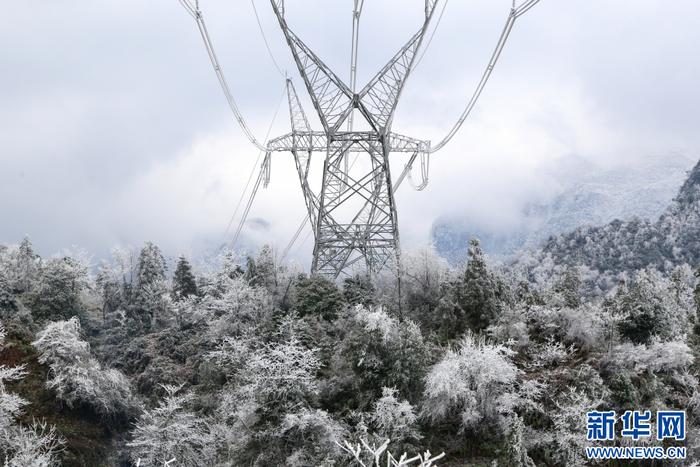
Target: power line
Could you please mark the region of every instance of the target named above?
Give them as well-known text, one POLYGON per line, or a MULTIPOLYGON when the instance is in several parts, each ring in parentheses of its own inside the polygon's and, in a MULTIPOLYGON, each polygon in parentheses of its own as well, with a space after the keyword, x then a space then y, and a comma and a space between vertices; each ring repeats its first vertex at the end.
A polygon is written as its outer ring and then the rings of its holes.
POLYGON ((281 256, 280 262, 284 261, 292 247, 307 224, 310 219, 309 215, 307 214, 300 224, 297 230, 290 241, 285 248, 281 256))
POLYGON ((432 42, 439 27, 447 6, 449 0, 445 0, 440 15, 439 15, 435 26, 420 56, 416 62, 414 66, 414 70, 419 66, 423 59, 432 42))
POLYGON ((508 39, 516 20, 537 4, 540 0, 526 0, 518 6, 513 1, 513 7, 510 12, 507 19, 495 48, 480 80, 466 107, 456 123, 448 133, 447 136, 430 150, 431 153, 435 153, 444 147, 454 136, 459 130, 474 108, 486 85, 499 59, 508 39))
MULTIPOLYGON (((238 226, 231 244, 232 248, 235 244, 246 220, 264 173, 263 166, 264 168, 265 159, 262 165, 260 165, 260 171, 249 200, 247 204, 238 226)), ((244 198, 259 162, 264 151, 260 151, 248 179, 245 187, 243 191, 232 216, 227 226, 224 237, 227 235, 244 198)), ((268 128, 266 136, 266 140, 268 139, 277 117, 285 96, 286 88, 286 82, 284 88, 275 112, 268 128)))
POLYGON ((262 151, 266 151, 266 147, 258 141, 249 128, 233 96, 218 59, 205 23, 204 18, 197 1, 193 4, 190 0, 179 0, 180 3, 193 18, 196 23, 203 41, 212 65, 228 104, 236 119, 239 125, 252 144, 262 151))
POLYGON ((269 56, 272 62, 279 73, 282 77, 286 77, 286 73, 284 73, 275 58, 268 41, 263 28, 257 9, 255 5, 255 0, 251 0, 251 4, 255 15, 258 26, 260 32, 265 45, 269 56))

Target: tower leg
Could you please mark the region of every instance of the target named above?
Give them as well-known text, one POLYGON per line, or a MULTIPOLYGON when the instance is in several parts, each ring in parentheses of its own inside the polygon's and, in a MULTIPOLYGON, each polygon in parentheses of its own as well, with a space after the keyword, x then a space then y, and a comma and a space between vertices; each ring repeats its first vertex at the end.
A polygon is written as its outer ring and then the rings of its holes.
POLYGON ((342 274, 350 275, 363 270, 369 273, 375 273, 397 254, 398 248, 397 218, 390 173, 388 147, 383 138, 374 133, 342 133, 336 134, 329 144, 325 162, 317 225, 312 272, 331 278, 336 278, 342 274), (346 169, 343 159, 344 154, 351 154, 353 158, 358 157, 357 163, 346 169))

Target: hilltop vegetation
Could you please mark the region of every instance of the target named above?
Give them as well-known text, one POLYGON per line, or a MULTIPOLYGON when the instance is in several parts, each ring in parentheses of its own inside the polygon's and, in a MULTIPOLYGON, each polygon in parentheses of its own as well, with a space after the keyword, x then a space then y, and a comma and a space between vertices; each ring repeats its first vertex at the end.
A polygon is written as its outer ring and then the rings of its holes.
POLYGON ((0 457, 9 465, 161 465, 175 458, 174 466, 215 465, 355 465, 348 446, 363 442, 379 448, 388 439, 392 454, 446 453, 438 465, 584 466, 585 414, 587 410, 688 410, 688 456, 699 458, 700 398, 698 374, 700 288, 697 277, 699 264, 700 171, 697 167, 666 214, 655 223, 617 222, 598 229, 583 229, 551 240, 543 250, 524 255, 509 267, 489 262, 476 239, 466 245, 468 262, 452 268, 429 248, 403 254, 399 290, 395 271, 371 279, 356 275, 336 284, 277 264, 273 250, 263 247, 255 257, 241 258, 227 251, 210 267, 197 270, 182 256, 171 274, 158 246, 148 243, 139 250, 117 249, 111 260, 92 268, 81 254, 69 253, 41 259, 27 240, 0 248, 0 315, 5 331, 0 356, 0 457))

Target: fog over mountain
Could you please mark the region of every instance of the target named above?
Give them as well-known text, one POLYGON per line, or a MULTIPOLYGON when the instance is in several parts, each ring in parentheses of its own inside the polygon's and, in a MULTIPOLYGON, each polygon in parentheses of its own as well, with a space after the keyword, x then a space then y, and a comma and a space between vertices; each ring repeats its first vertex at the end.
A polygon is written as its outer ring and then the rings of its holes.
MULTIPOLYGON (((0 242, 13 243, 28 235, 40 253, 51 254, 75 243, 102 259, 114 245, 139 245, 152 240, 171 255, 218 247, 233 237, 226 229, 257 156, 231 116, 192 21, 176 1, 99 0, 95 2, 67 1, 49 2, 7 2, 0 23, 0 41, 11 46, 0 48, 0 215, 0 242)), ((417 194, 407 184, 396 194, 402 245, 408 247, 427 244, 434 219, 466 212, 489 216, 488 223, 504 227, 517 220, 522 201, 548 200, 532 194, 560 183, 538 175, 541 168, 576 153, 593 164, 616 163, 634 166, 643 153, 665 156, 676 150, 694 157, 700 154, 698 126, 700 61, 691 59, 700 40, 696 0, 623 2, 580 1, 542 2, 519 22, 493 76, 468 122, 448 147, 431 160, 430 186, 417 194)), ((508 0, 451 1, 423 61, 408 83, 394 123, 395 131, 437 142, 457 120, 483 71, 512 3, 508 0)), ((262 139, 280 101, 284 81, 270 61, 249 1, 202 0, 220 59, 251 129, 262 139)), ((258 194, 250 216, 270 223, 266 231, 251 222, 239 247, 269 243, 282 251, 306 213, 290 155, 282 154, 274 160, 271 186, 258 194)), ((384 0, 366 3, 360 44, 359 81, 364 84, 415 31, 423 9, 421 0, 384 0)), ((352 1, 291 1, 288 14, 296 32, 344 79, 348 76, 352 1)), ((255 0, 263 27, 277 61, 298 81, 293 60, 267 1, 255 0)), ((287 132, 290 126, 283 105, 270 135, 287 132)), ((294 258, 308 261, 313 241, 308 240, 294 258)), ((400 170, 406 160, 396 155, 391 169, 400 170)), ((303 95, 309 117, 314 119, 312 106, 303 95)))
POLYGON ((686 154, 669 153, 662 156, 649 156, 639 159, 637 163, 623 167, 603 167, 581 157, 572 156, 542 168, 542 180, 551 184, 551 194, 544 199, 534 200, 524 203, 518 220, 509 226, 494 226, 487 220, 471 215, 441 217, 433 223, 431 235, 437 250, 443 257, 454 263, 464 260, 466 256, 466 246, 470 237, 479 237, 486 252, 499 258, 509 255, 524 247, 535 247, 543 243, 551 236, 567 232, 583 226, 603 225, 615 219, 630 219, 634 217, 656 219, 662 214, 676 194, 695 161, 686 154))

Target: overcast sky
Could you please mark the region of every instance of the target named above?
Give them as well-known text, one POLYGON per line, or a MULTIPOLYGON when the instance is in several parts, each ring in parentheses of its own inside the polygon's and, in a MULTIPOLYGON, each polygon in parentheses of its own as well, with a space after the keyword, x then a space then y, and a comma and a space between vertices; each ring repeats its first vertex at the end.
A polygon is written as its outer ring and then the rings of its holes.
MULTIPOLYGON (((155 241, 172 255, 230 239, 223 235, 258 153, 247 141, 227 109, 194 24, 176 0, 24 0, 4 3, 0 24, 0 209, 0 243, 12 243, 28 234, 43 254, 76 244, 101 255, 114 245, 155 241)), ((431 221, 441 215, 465 214, 496 224, 509 225, 524 202, 549 196, 556 186, 544 177, 542 167, 573 155, 604 165, 634 164, 639 158, 682 152, 692 161, 700 158, 700 63, 698 59, 700 3, 695 0, 545 0, 519 20, 494 75, 472 117, 451 144, 431 160, 430 186, 422 193, 403 186, 397 200, 403 245, 427 244, 431 221)), ((451 0, 423 62, 408 83, 394 123, 394 131, 438 142, 459 116, 491 52, 510 7, 511 0, 451 0)), ((284 83, 268 56, 249 0, 201 0, 215 45, 239 104, 256 136, 263 139, 279 103, 284 83)), ((348 77, 352 0, 287 0, 288 21, 294 30, 342 77, 348 77)), ((366 82, 420 25, 423 0, 366 0, 360 48, 359 84, 366 82)), ((246 238, 284 248, 304 215, 304 206, 289 154, 274 155, 271 186, 257 196, 246 238)), ((274 56, 302 88, 267 0, 255 0, 274 56)), ((287 109, 283 105, 273 126, 272 136, 288 131, 287 109)), ((404 156, 396 154, 393 165, 398 172, 404 156)), ((296 254, 306 257, 310 240, 296 254)))

